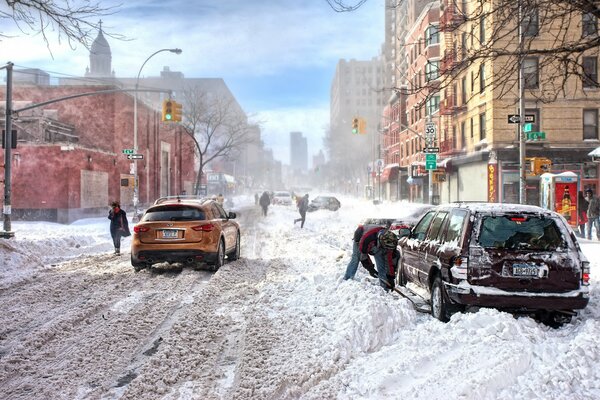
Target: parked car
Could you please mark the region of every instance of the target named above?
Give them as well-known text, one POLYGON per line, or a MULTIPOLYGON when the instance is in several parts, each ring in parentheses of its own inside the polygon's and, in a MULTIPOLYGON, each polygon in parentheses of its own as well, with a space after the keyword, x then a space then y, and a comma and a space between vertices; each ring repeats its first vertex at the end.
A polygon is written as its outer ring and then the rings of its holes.
POLYGON ((236 213, 232 212, 226 213, 222 206, 214 199, 203 199, 192 196, 172 196, 159 199, 144 212, 139 223, 134 226, 131 248, 131 264, 137 270, 162 262, 177 263, 182 263, 193 266, 207 264, 211 266, 213 270, 217 270, 224 264, 226 254, 229 260, 237 260, 240 256, 240 225, 235 221, 236 213))
POLYGON ((319 209, 326 209, 332 211, 337 211, 341 207, 341 203, 336 197, 330 196, 318 196, 312 200, 309 204, 308 209, 309 212, 315 211, 319 209))
POLYGON ((289 206, 293 204, 293 201, 291 193, 286 191, 275 191, 272 197, 272 204, 289 206))
POLYGON ((583 254, 575 236, 561 215, 535 206, 479 203, 454 203, 436 207, 425 214, 409 233, 401 237, 398 245, 401 255, 397 275, 397 284, 403 286, 410 282, 429 292, 432 314, 437 319, 447 321, 452 313, 464 310, 468 307, 491 307, 511 312, 528 314, 554 327, 569 321, 576 311, 586 307, 589 300, 589 263, 583 254))

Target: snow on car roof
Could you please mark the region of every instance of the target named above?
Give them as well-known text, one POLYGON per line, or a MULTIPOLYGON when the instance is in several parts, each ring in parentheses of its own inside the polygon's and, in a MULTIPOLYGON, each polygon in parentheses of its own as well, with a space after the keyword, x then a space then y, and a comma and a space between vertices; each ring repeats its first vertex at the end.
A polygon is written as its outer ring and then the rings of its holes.
POLYGON ((456 202, 452 203, 444 204, 438 206, 438 208, 457 207, 466 208, 475 212, 482 212, 486 213, 501 212, 530 213, 537 213, 549 215, 554 213, 553 211, 542 208, 538 206, 508 203, 498 203, 476 202, 456 202))

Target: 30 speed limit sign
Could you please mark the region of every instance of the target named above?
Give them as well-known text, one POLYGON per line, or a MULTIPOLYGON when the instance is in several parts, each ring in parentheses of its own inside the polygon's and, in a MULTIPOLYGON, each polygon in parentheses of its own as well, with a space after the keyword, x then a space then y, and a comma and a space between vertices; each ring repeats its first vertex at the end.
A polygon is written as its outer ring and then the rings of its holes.
POLYGON ((435 123, 431 122, 429 122, 425 124, 425 137, 428 138, 435 138, 437 129, 435 123))

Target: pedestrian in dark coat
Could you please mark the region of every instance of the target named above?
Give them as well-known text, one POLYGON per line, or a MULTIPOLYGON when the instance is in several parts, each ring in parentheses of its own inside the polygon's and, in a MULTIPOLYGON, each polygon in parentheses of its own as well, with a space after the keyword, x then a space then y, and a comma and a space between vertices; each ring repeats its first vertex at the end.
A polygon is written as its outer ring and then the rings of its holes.
POLYGON ((589 205, 588 201, 584 197, 583 191, 578 191, 578 218, 579 236, 585 239, 585 232, 586 224, 588 220, 587 213, 587 209, 589 205))
POLYGON ((120 208, 120 203, 115 201, 111 203, 111 209, 109 212, 108 219, 111 221, 110 226, 110 232, 112 237, 115 250, 113 254, 120 254, 120 248, 121 238, 124 237, 130 236, 130 231, 128 225, 128 221, 126 216, 126 212, 120 208))
POLYGON ((259 203, 261 207, 263 212, 263 216, 267 216, 267 212, 268 208, 271 203, 270 197, 268 193, 265 191, 264 191, 259 200, 259 203))
POLYGON ((600 199, 594 195, 593 190, 587 188, 586 193, 586 200, 588 201, 587 218, 588 216, 587 233, 587 239, 590 240, 592 239, 592 227, 595 227, 596 231, 596 236, 599 241, 600 239, 600 224, 599 220, 600 214, 600 199))
POLYGON ((297 222, 301 221, 301 228, 303 228, 306 216, 306 213, 308 209, 309 199, 309 195, 305 194, 297 203, 298 208, 301 218, 296 219, 294 220, 294 224, 297 222))

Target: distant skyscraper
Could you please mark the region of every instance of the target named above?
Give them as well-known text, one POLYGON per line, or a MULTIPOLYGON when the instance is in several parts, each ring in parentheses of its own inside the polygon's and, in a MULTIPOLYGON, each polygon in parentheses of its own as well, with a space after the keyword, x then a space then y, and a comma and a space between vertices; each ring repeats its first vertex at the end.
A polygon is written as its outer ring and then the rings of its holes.
POLYGON ((304 172, 308 170, 308 159, 307 138, 303 136, 301 132, 290 132, 290 164, 293 171, 299 171, 304 172))

